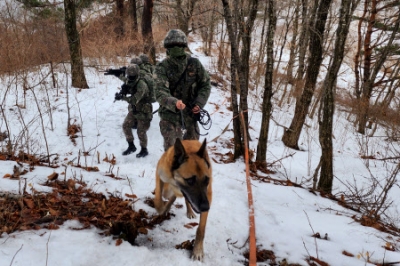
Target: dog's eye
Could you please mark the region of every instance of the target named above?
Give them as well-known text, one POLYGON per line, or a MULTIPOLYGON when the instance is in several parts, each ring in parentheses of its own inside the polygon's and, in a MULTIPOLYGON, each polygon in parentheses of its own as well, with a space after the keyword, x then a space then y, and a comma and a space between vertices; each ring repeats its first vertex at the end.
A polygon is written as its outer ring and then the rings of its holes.
POLYGON ((186 181, 189 186, 193 186, 195 184, 196 180, 196 176, 192 176, 191 178, 186 179, 186 181))
POLYGON ((205 185, 208 186, 210 178, 207 176, 205 176, 204 181, 205 185))

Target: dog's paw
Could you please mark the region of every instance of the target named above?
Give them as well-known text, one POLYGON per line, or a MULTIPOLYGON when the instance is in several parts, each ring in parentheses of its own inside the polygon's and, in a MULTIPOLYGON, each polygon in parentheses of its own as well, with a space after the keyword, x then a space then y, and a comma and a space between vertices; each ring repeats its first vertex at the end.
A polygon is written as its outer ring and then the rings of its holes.
POLYGON ((195 254, 195 252, 193 252, 191 257, 193 261, 194 260, 201 261, 202 263, 204 256, 204 255, 202 251, 201 250, 201 254, 195 254))
POLYGON ((190 219, 196 218, 196 215, 191 209, 187 211, 187 217, 190 219))
POLYGON ((194 246, 191 258, 194 260, 203 261, 204 255, 203 249, 202 245, 198 245, 194 244, 196 245, 194 246))

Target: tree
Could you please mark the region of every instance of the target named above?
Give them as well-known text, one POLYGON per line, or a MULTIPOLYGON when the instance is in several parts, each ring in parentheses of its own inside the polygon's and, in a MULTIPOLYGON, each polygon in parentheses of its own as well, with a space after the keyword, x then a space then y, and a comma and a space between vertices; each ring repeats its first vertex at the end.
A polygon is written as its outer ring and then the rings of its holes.
POLYGON ((70 52, 71 66, 72 86, 78 88, 84 89, 85 88, 89 88, 86 79, 84 72, 82 56, 79 33, 76 26, 76 9, 74 0, 64 0, 65 24, 65 28, 70 52))
POLYGON ((144 3, 142 19, 142 34, 144 45, 144 53, 149 55, 154 64, 155 62, 155 50, 153 37, 152 28, 153 5, 153 0, 145 0, 144 3))
POLYGON ((328 68, 328 72, 325 78, 323 87, 322 104, 320 108, 322 115, 322 121, 319 117, 319 140, 321 147, 320 167, 321 165, 320 177, 318 185, 318 189, 326 193, 331 194, 333 182, 333 145, 332 141, 333 129, 333 120, 335 100, 335 88, 337 76, 340 67, 343 60, 346 40, 349 30, 352 15, 356 6, 358 5, 359 0, 342 0, 340 11, 338 27, 336 34, 335 47, 332 60, 328 68))
POLYGON ((299 150, 298 142, 308 111, 314 92, 320 66, 322 62, 324 31, 330 5, 333 0, 316 0, 316 2, 311 15, 309 48, 310 56, 307 67, 305 84, 302 95, 300 97, 296 102, 295 111, 290 127, 286 129, 283 135, 282 140, 285 146, 299 150))
MULTIPOLYGON (((241 128, 239 118, 238 119, 239 109, 245 112, 248 108, 247 102, 248 86, 249 60, 251 39, 251 35, 257 12, 258 2, 257 0, 250 0, 248 4, 248 13, 239 13, 237 7, 235 12, 236 20, 233 19, 232 11, 227 0, 222 0, 224 11, 223 15, 226 22, 227 29, 231 47, 231 105, 233 113, 234 149, 234 158, 236 159, 243 155, 244 149, 242 138, 242 130, 246 130, 248 134, 248 116, 246 111, 245 116, 245 124, 246 128, 241 128), (241 53, 239 53, 239 40, 242 40, 242 48, 241 53), (240 100, 240 105, 239 107, 237 96, 239 86, 240 100)), ((245 4, 242 1, 235 0, 234 6, 238 7, 245 4)))
POLYGON ((124 26, 124 0, 115 0, 116 6, 116 13, 117 13, 115 17, 116 23, 115 30, 116 35, 117 33, 117 38, 121 38, 123 37, 125 33, 124 26))
POLYGON ((399 1, 370 0, 372 1, 365 1, 363 14, 359 21, 358 30, 358 42, 357 53, 354 60, 355 64, 355 74, 356 78, 355 93, 357 99, 358 131, 361 134, 365 134, 366 127, 370 114, 369 115, 370 102, 375 87, 385 82, 386 72, 377 82, 376 79, 388 57, 395 54, 396 48, 393 44, 399 31, 400 18, 399 1), (363 22, 367 24, 364 37, 361 31, 363 22), (390 14, 392 9, 397 11, 390 16, 380 16, 380 13, 390 14), (372 37, 374 36, 381 36, 380 38, 372 37))
POLYGON ((261 165, 266 166, 266 156, 268 137, 269 127, 269 123, 271 116, 272 108, 272 104, 271 100, 273 93, 273 88, 272 88, 274 61, 273 54, 274 38, 276 26, 276 17, 274 5, 274 0, 268 0, 268 19, 269 21, 267 33, 267 57, 265 75, 265 80, 263 100, 262 107, 262 121, 257 149, 256 162, 261 165))
POLYGON ((129 15, 132 21, 132 29, 134 33, 138 33, 138 22, 137 11, 137 7, 136 0, 129 0, 129 15))

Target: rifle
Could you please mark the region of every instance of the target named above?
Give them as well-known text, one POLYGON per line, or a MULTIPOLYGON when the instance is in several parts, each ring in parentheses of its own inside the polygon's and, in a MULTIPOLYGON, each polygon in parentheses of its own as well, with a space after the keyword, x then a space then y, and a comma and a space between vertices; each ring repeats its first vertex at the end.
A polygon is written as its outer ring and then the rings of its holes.
POLYGON ((106 70, 105 72, 104 70, 104 75, 113 75, 117 77, 120 77, 121 75, 125 75, 125 72, 127 67, 121 67, 123 68, 115 69, 111 69, 111 68, 106 70))
POLYGON ((115 94, 115 97, 114 102, 118 100, 120 100, 129 93, 129 87, 125 84, 124 83, 121 87, 121 90, 115 94))

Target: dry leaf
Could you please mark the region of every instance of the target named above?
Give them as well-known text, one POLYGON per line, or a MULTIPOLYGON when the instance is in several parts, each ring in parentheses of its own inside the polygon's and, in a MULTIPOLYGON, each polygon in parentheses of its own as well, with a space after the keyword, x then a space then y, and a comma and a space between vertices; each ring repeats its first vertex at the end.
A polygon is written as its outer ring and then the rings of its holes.
POLYGON ((30 209, 33 209, 35 206, 34 202, 32 201, 34 200, 24 198, 23 201, 26 206, 30 209))
POLYGON ((355 256, 351 253, 344 250, 342 253, 343 255, 351 257, 353 257, 355 256))
POLYGON ((59 229, 59 226, 55 224, 52 223, 50 224, 46 227, 50 230, 55 230, 59 229))
POLYGON ((5 178, 11 178, 13 176, 10 174, 6 174, 2 177, 5 178))
POLYGON ((123 240, 119 238, 119 239, 116 240, 116 246, 118 246, 122 244, 123 240))
POLYGON ((75 189, 75 181, 72 179, 68 179, 67 182, 67 187, 71 190, 75 189))
POLYGON ((126 192, 125 196, 129 198, 133 198, 134 199, 138 197, 134 194, 127 194, 126 192))
POLYGON ((185 227, 189 229, 190 229, 198 225, 198 223, 194 222, 186 224, 183 226, 185 227))
POLYGON ((53 216, 58 216, 59 215, 58 211, 55 210, 51 208, 49 208, 49 213, 53 216))
POLYGON ((138 230, 138 233, 146 235, 148 234, 148 230, 144 227, 140 227, 138 230))
POLYGON ((56 180, 58 177, 58 173, 54 172, 47 177, 47 178, 52 181, 52 180, 56 180))

